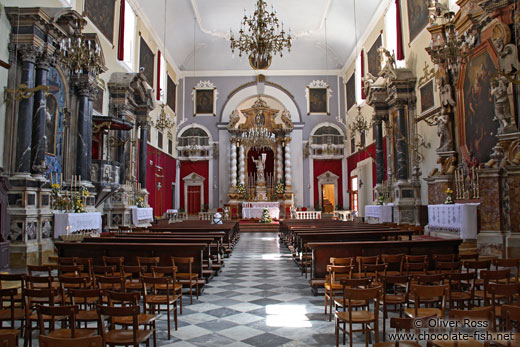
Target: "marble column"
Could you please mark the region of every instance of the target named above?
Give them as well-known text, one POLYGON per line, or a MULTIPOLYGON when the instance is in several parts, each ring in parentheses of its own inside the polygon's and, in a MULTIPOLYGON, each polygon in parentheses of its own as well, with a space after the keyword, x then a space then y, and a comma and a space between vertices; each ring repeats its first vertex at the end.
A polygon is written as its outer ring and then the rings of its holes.
MULTIPOLYGON (((47 148, 46 127, 47 114, 46 103, 46 92, 42 90, 38 90, 34 95, 35 102, 34 107, 34 117, 32 125, 31 166, 31 173, 36 174, 42 174, 45 169, 45 153, 47 148)), ((38 58, 36 69, 36 79, 35 84, 38 86, 43 85, 47 85, 48 74, 50 67, 47 55, 43 55, 38 58)))
POLYGON ((384 157, 383 134, 383 130, 382 119, 379 115, 374 118, 374 128, 376 144, 376 184, 382 184, 384 180, 384 157))
MULTIPOLYGON (((16 161, 15 172, 22 173, 29 173, 31 170, 31 155, 32 125, 34 106, 34 95, 27 98, 22 98, 19 104, 17 129, 16 150, 16 161)), ((35 72, 34 70, 37 53, 33 47, 21 48, 21 56, 22 70, 20 84, 25 84, 29 88, 34 88, 35 86, 34 76, 35 72)))
POLYGON ((277 166, 276 171, 277 169, 277 180, 280 181, 284 180, 283 173, 283 149, 281 143, 278 143, 277 148, 277 166))
POLYGON ((243 144, 241 144, 239 148, 239 180, 241 184, 245 184, 245 148, 243 144))
POLYGON ((126 157, 127 151, 126 149, 127 147, 125 143, 127 141, 128 137, 128 131, 118 130, 117 132, 119 139, 124 143, 117 147, 117 160, 120 164, 120 170, 119 179, 120 177, 119 183, 124 184, 126 179, 125 175, 126 173, 126 164, 127 166, 126 157))
POLYGON ((291 156, 290 143, 290 139, 286 139, 285 142, 285 182, 286 186, 292 186, 292 171, 291 156))
POLYGON ((409 176, 408 177, 409 154, 407 140, 408 133, 407 129, 406 118, 405 110, 403 106, 399 106, 397 110, 397 127, 399 132, 397 142, 397 180, 407 180, 409 176))
POLYGON ((236 145, 234 141, 230 141, 230 148, 231 168, 230 173, 231 171, 230 180, 231 180, 230 184, 231 188, 236 186, 237 176, 237 160, 236 145))
POLYGON ((149 129, 149 125, 147 121, 139 121, 140 131, 139 155, 139 172, 138 170, 139 184, 141 185, 141 189, 146 189, 147 153, 147 141, 149 129))
POLYGON ((86 84, 81 84, 78 88, 78 120, 76 162, 76 175, 80 176, 80 180, 90 180, 91 156, 89 158, 89 154, 91 150, 92 141, 92 120, 91 105, 89 100, 90 90, 90 85, 86 84))

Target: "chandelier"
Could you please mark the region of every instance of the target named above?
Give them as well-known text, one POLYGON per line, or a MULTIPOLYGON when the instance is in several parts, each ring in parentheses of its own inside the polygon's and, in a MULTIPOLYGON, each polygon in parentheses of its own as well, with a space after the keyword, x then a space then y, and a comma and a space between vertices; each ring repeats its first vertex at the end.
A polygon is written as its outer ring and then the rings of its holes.
POLYGON ((154 122, 153 123, 154 127, 160 131, 164 131, 164 129, 169 129, 173 127, 174 123, 167 113, 165 111, 165 105, 164 103, 160 105, 161 109, 161 111, 156 121, 154 122))
POLYGON ((272 56, 279 54, 282 58, 284 48, 287 48, 289 53, 291 46, 291 36, 290 31, 286 34, 283 27, 283 21, 281 24, 276 16, 276 12, 272 6, 270 14, 266 7, 268 6, 264 0, 257 0, 254 14, 249 17, 244 13, 239 33, 239 37, 235 40, 232 32, 230 29, 230 46, 233 53, 238 48, 240 58, 244 54, 249 55, 249 61, 251 66, 255 69, 266 69, 271 65, 272 56))
POLYGON ((362 107, 358 106, 358 113, 355 117, 351 124, 349 126, 351 132, 354 137, 357 132, 358 134, 359 132, 360 136, 367 131, 368 131, 369 127, 367 122, 363 116, 361 112, 361 108, 362 107))
POLYGON ((460 35, 456 29, 454 21, 455 12, 445 11, 445 12, 433 6, 430 10, 432 19, 436 22, 441 22, 433 27, 431 31, 432 37, 430 44, 426 49, 432 60, 435 65, 441 66, 457 75, 461 64, 465 62, 467 58, 472 45, 475 43, 476 38, 469 34, 460 35))
POLYGON ((246 132, 243 132, 239 141, 246 146, 253 148, 272 147, 276 141, 275 134, 270 131, 264 127, 255 126, 251 128, 246 132))
POLYGON ((82 73, 90 73, 96 76, 103 71, 103 63, 101 57, 101 48, 97 43, 94 35, 84 35, 82 31, 87 22, 83 19, 79 19, 76 23, 78 30, 72 37, 62 39, 59 45, 59 57, 61 61, 73 74, 78 75, 82 73))

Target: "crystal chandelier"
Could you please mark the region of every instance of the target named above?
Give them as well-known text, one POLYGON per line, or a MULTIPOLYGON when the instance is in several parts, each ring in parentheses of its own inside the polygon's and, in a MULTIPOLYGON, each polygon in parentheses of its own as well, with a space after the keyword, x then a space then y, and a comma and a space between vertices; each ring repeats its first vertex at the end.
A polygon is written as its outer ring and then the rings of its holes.
POLYGON ((254 126, 256 127, 250 128, 248 132, 243 132, 239 141, 246 146, 253 148, 272 147, 276 141, 275 134, 270 131, 264 127, 254 126))
POLYGON ((239 37, 235 40, 232 32, 230 29, 230 46, 233 53, 238 48, 240 58, 244 54, 248 54, 250 65, 255 69, 267 69, 271 63, 272 56, 278 54, 282 57, 284 48, 287 48, 289 53, 291 46, 291 36, 290 31, 286 34, 283 27, 283 21, 280 28, 280 22, 276 16, 276 12, 272 6, 271 13, 266 9, 267 5, 264 0, 257 0, 254 14, 249 17, 244 13, 239 33, 239 37))
POLYGON ((358 113, 355 117, 353 121, 349 126, 351 132, 354 137, 356 133, 362 134, 367 132, 369 128, 369 127, 367 122, 363 116, 361 112, 361 108, 362 107, 358 106, 358 113))
POLYGON ((85 19, 81 19, 76 22, 76 25, 78 32, 71 38, 63 38, 59 45, 59 57, 62 63, 74 74, 90 73, 96 76, 103 71, 103 63, 101 57, 101 49, 95 40, 93 36, 88 37, 81 32, 86 24, 85 19))
POLYGON ((161 109, 161 111, 156 121, 154 122, 153 123, 154 127, 160 131, 164 131, 164 129, 169 129, 173 127, 174 123, 170 117, 165 111, 165 105, 164 103, 160 105, 161 109))

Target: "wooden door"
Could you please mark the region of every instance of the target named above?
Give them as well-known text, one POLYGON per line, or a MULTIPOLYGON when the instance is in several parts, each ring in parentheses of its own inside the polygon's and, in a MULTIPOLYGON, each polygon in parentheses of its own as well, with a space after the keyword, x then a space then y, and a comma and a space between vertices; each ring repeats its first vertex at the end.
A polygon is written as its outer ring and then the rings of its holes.
POLYGON ((199 186, 188 186, 188 200, 187 204, 188 206, 187 210, 188 214, 193 215, 193 214, 197 215, 201 210, 201 187, 199 186))

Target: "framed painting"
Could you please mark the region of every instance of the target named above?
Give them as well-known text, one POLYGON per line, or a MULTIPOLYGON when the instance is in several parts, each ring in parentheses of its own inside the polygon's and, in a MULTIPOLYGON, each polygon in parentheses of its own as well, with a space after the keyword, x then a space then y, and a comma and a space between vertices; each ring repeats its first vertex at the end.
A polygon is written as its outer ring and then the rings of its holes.
POLYGON ((367 56, 368 70, 373 76, 377 77, 379 73, 381 70, 381 60, 379 54, 379 49, 382 45, 382 38, 380 34, 379 36, 374 43, 370 49, 367 53, 367 56))
POLYGON ((347 113, 356 103, 356 98, 355 94, 356 90, 355 89, 355 70, 354 72, 347 82, 346 85, 346 93, 347 109, 347 113))
POLYGON ((194 104, 193 106, 194 112, 194 116, 204 115, 209 116, 216 116, 216 104, 218 93, 216 86, 212 82, 208 81, 200 81, 193 89, 192 95, 194 104))
POLYGON ((307 115, 330 115, 329 106, 329 99, 331 95, 331 91, 328 85, 323 81, 314 81, 308 85, 306 90, 307 106, 307 115))
POLYGON ((105 37, 113 44, 114 34, 115 0, 85 0, 84 10, 86 15, 105 37))
POLYGON ((146 43, 144 39, 141 36, 140 41, 140 49, 139 66, 139 70, 144 69, 143 72, 146 78, 149 85, 153 88, 155 84, 154 83, 154 72, 155 56, 153 52, 146 43))
POLYGON ((420 87, 421 107, 421 113, 425 113, 424 112, 429 110, 435 106, 434 97, 434 87, 433 80, 430 80, 430 81, 426 83, 420 87))
POLYGON ((457 88, 458 92, 458 105, 463 105, 463 107, 458 107, 459 126, 459 133, 461 140, 461 151, 468 162, 472 153, 480 163, 484 163, 488 161, 495 145, 498 142, 496 136, 498 128, 498 123, 494 121, 492 116, 495 112, 493 98, 490 92, 492 76, 496 76, 497 72, 498 57, 490 42, 486 41, 474 50, 470 56, 467 63, 462 66, 457 88))
POLYGON ((167 104, 173 112, 176 112, 176 85, 170 76, 168 74, 167 79, 167 95, 166 102, 167 104))
POLYGON ((56 139, 58 115, 58 101, 54 95, 55 94, 48 94, 46 97, 46 126, 45 133, 47 140, 47 144, 46 153, 50 155, 56 155, 56 139))
POLYGON ((421 31, 425 28, 428 23, 429 10, 428 7, 428 1, 424 0, 407 0, 408 26, 409 24, 409 42, 413 41, 421 31))

